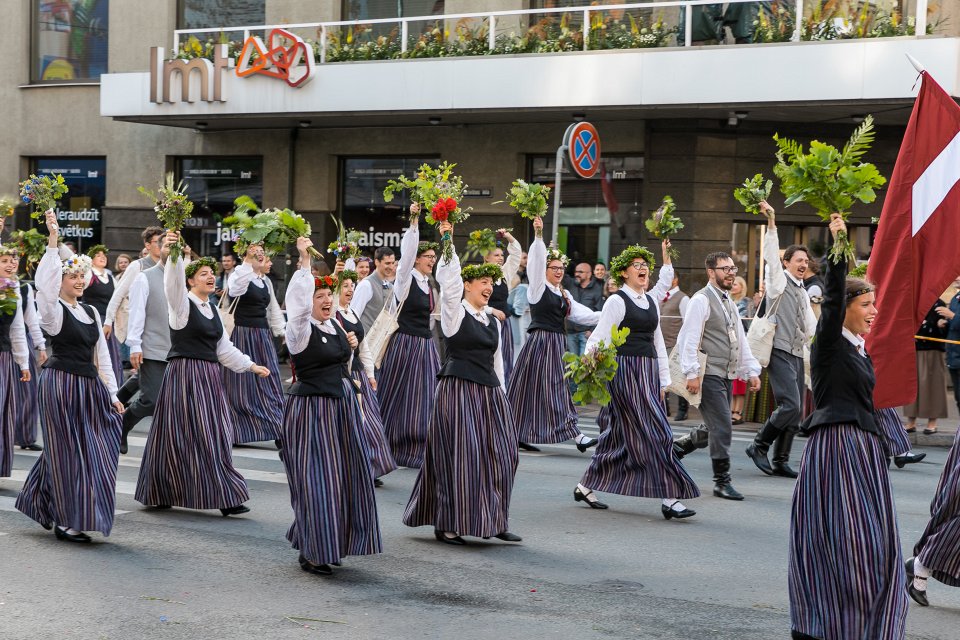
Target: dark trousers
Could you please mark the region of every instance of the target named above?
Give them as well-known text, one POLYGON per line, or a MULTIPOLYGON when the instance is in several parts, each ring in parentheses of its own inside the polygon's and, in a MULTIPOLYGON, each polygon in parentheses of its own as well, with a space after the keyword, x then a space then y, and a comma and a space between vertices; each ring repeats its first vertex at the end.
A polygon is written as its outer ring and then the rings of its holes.
POLYGON ((805 382, 803 358, 795 356, 785 351, 774 348, 767 369, 768 377, 776 401, 778 405, 768 418, 765 429, 768 433, 775 429, 778 433, 794 433, 799 429, 799 425, 802 418, 802 401, 805 389, 805 382))
POLYGON ((960 409, 960 369, 956 368, 948 368, 951 377, 954 397, 959 411, 960 409))
POLYGON ((131 428, 144 418, 153 415, 160 388, 167 365, 167 361, 160 361, 143 359, 137 375, 126 382, 118 395, 122 397, 133 390, 126 387, 130 385, 139 385, 135 395, 127 408, 127 412, 131 417, 125 421, 125 427, 128 421, 131 428))
POLYGON ((730 408, 732 381, 723 377, 712 375, 704 375, 701 385, 701 398, 700 411, 705 425, 709 433, 710 455, 712 459, 729 459, 732 439, 732 421, 730 408))

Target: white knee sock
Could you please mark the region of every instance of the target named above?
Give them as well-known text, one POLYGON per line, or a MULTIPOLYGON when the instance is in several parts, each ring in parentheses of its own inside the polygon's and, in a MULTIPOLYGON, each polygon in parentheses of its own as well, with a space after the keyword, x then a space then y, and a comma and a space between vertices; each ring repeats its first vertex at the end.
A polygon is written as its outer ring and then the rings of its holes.
POLYGON ((925 579, 931 577, 931 570, 923 566, 919 560, 919 558, 914 558, 914 564, 913 568, 915 577, 925 579))

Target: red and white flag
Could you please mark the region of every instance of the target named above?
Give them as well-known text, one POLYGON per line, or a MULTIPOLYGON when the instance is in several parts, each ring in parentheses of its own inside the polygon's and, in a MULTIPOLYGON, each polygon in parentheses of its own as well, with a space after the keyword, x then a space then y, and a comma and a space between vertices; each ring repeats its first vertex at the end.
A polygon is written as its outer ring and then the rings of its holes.
POLYGON ((878 316, 867 339, 867 349, 873 361, 877 379, 874 398, 876 408, 895 407, 912 403, 917 395, 917 377, 913 336, 932 305, 960 272, 960 106, 924 71, 922 85, 906 130, 886 196, 868 269, 868 278, 877 285, 878 316))

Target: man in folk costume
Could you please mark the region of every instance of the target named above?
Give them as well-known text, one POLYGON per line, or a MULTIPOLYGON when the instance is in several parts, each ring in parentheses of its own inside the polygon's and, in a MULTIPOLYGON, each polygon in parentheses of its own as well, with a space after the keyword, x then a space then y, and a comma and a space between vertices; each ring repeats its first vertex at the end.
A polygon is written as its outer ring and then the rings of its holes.
POLYGON ((742 501, 743 497, 732 485, 730 474, 730 447, 732 439, 732 421, 730 409, 732 379, 749 379, 751 392, 759 389, 761 367, 752 354, 736 306, 729 297, 737 272, 737 267, 729 255, 721 251, 706 255, 705 264, 709 284, 692 296, 677 339, 677 348, 681 349, 680 364, 686 379, 686 388, 692 394, 701 393, 700 410, 705 423, 677 442, 678 452, 688 453, 701 444, 708 433, 715 485, 713 495, 726 499, 742 501), (698 351, 706 354, 706 365, 701 379, 698 351))
POLYGON ((804 351, 809 345, 816 330, 817 321, 804 285, 804 278, 808 269, 809 253, 804 245, 791 245, 786 248, 781 261, 774 208, 762 201, 760 207, 768 219, 768 228, 764 242, 763 251, 766 267, 766 312, 776 326, 767 372, 778 407, 772 413, 745 452, 764 474, 796 478, 797 474, 788 464, 792 443, 801 421, 805 391, 804 351), (770 446, 774 446, 773 465, 767 457, 770 446))
POLYGON ((397 261, 394 251, 388 247, 378 247, 374 255, 375 269, 357 285, 351 304, 351 310, 359 317, 365 332, 369 332, 374 322, 381 312, 393 291, 394 282, 397 266, 397 261))
POLYGON ((146 227, 141 235, 146 256, 132 262, 124 273, 124 278, 118 280, 112 296, 107 307, 106 317, 104 319, 104 332, 108 339, 113 330, 113 326, 117 318, 118 312, 124 300, 128 297, 132 284, 140 272, 156 265, 160 260, 161 251, 164 233, 164 229, 158 226, 146 227))
MULTIPOLYGON (((671 287, 662 298, 658 301, 660 309, 660 325, 667 353, 675 347, 677 339, 682 323, 682 318, 689 304, 689 296, 679 288, 679 278, 674 274, 671 287)), ((689 404, 685 398, 678 396, 678 409, 675 419, 679 421, 687 420, 689 404)), ((669 416, 669 403, 667 408, 669 416)))

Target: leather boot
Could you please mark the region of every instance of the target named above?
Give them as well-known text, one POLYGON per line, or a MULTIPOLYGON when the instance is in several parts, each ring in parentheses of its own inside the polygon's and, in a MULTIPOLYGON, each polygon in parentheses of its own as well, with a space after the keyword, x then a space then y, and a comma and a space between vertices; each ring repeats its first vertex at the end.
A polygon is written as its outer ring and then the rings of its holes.
POLYGON ((677 421, 683 421, 687 420, 689 404, 687 400, 681 396, 678 396, 678 410, 675 419, 677 421))
POLYGON ((130 411, 126 411, 122 417, 122 432, 119 452, 125 455, 128 451, 128 435, 140 420, 140 418, 136 416, 130 411))
POLYGON ((790 478, 797 478, 798 474, 788 464, 793 441, 795 434, 791 431, 787 430, 780 434, 776 440, 773 447, 772 468, 774 475, 790 478))
POLYGON ((678 439, 673 442, 673 449, 679 459, 681 459, 696 450, 707 447, 709 440, 709 434, 705 425, 701 424, 697 428, 692 430, 689 434, 678 439))
POLYGON ((747 447, 746 453, 760 470, 767 475, 773 475, 774 472, 767 457, 768 452, 770 447, 779 434, 779 431, 767 421, 756 435, 753 443, 747 447))
POLYGON ((712 459, 715 485, 713 492, 714 496, 730 500, 743 500, 744 496, 738 492, 731 484, 731 477, 729 473, 730 467, 730 461, 728 457, 727 459, 712 459))

